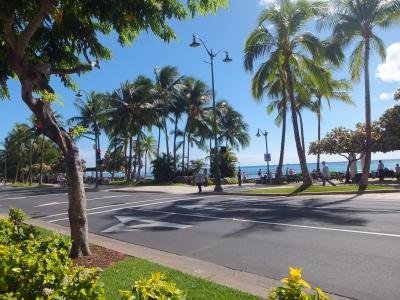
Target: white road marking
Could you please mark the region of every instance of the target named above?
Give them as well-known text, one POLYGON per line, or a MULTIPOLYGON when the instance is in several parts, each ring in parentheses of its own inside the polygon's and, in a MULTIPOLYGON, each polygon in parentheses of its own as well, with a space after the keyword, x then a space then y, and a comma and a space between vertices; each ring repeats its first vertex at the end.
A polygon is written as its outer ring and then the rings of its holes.
POLYGON ((209 216, 201 214, 187 214, 183 213, 167 212, 160 210, 151 210, 145 209, 147 210, 140 210, 138 211, 150 212, 154 212, 161 213, 169 215, 177 215, 188 216, 192 217, 205 218, 219 220, 223 220, 240 222, 249 223, 253 223, 269 225, 300 228, 331 231, 341 232, 361 234, 368 235, 375 235, 380 236, 400 238, 400 234, 382 233, 378 232, 364 231, 327 227, 312 226, 304 225, 293 224, 262 221, 234 218, 221 217, 217 217, 209 216))
POLYGON ((0 198, 0 201, 7 200, 14 200, 30 198, 34 198, 48 196, 67 195, 66 194, 68 193, 56 193, 52 194, 46 194, 36 195, 32 195, 16 197, 4 198, 0 198))
MULTIPOLYGON (((86 201, 100 200, 113 198, 117 198, 128 197, 132 195, 116 195, 114 196, 106 196, 95 198, 86 199, 86 201)), ((38 207, 48 206, 55 205, 68 204, 68 201, 65 201, 61 202, 52 202, 38 205, 34 206, 35 208, 38 207)))
POLYGON ((191 225, 167 222, 158 221, 129 216, 118 216, 117 214, 116 218, 121 222, 101 232, 105 233, 116 233, 121 232, 140 231, 145 228, 163 227, 177 229, 184 229, 192 227, 191 225), (129 225, 133 220, 143 224, 129 225))
MULTIPOLYGON (((143 204, 129 206, 116 208, 108 210, 102 211, 97 212, 87 213, 87 216, 92 215, 101 214, 113 211, 123 210, 124 209, 142 207, 154 205, 159 204, 169 203, 173 203, 179 201, 194 200, 199 199, 203 199, 203 197, 197 198, 189 197, 191 198, 163 198, 166 199, 171 199, 167 201, 165 201, 155 202, 143 204)), ((52 223, 60 221, 68 220, 68 218, 60 218, 62 219, 50 220, 48 222, 52 223)), ((61 215, 65 215, 68 213, 64 213, 60 214, 43 217, 44 218, 57 216, 61 215)), ((135 203, 140 203, 145 202, 154 201, 154 199, 152 200, 148 200, 136 202, 132 202, 135 203)), ((88 210, 99 209, 102 207, 97 207, 99 208, 88 209, 88 210)), ((207 196, 210 197, 218 197, 216 196, 207 196)), ((117 206, 118 205, 114 205, 113 207, 117 206)), ((157 200, 161 200, 163 199, 159 199, 157 200)), ((125 204, 126 205, 129 203, 125 204)))

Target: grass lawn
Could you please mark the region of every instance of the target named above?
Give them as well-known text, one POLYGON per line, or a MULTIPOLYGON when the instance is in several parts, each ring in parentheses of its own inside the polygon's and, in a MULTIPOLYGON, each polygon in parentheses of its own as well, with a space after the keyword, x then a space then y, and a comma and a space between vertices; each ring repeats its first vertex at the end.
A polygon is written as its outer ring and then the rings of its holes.
POLYGON ((46 188, 55 187, 52 185, 48 184, 44 184, 40 185, 36 183, 32 183, 31 187, 29 184, 30 183, 26 183, 16 182, 10 185, 13 187, 23 187, 40 188, 46 188))
MULTIPOLYGON (((312 185, 308 187, 297 186, 293 187, 270 188, 262 189, 256 189, 245 191, 249 193, 266 194, 296 194, 304 192, 329 192, 352 191, 356 192, 360 190, 358 185, 346 185, 332 186, 312 185)), ((375 185, 368 185, 367 190, 393 190, 397 188, 393 186, 375 185)))
POLYGON ((180 183, 156 183, 152 181, 145 181, 147 182, 142 181, 136 182, 129 181, 123 180, 125 181, 114 181, 110 183, 109 184, 109 185, 122 186, 140 187, 143 186, 186 186, 186 184, 180 183))
POLYGON ((187 299, 196 300, 220 300, 224 299, 228 300, 261 300, 261 298, 208 281, 171 269, 159 265, 145 260, 135 258, 131 258, 120 262, 111 267, 106 269, 101 275, 101 281, 105 284, 106 290, 106 299, 118 299, 119 294, 119 290, 125 290, 130 288, 134 281, 141 279, 146 279, 150 278, 152 273, 159 272, 166 274, 168 278, 175 282, 178 288, 187 292, 187 299))

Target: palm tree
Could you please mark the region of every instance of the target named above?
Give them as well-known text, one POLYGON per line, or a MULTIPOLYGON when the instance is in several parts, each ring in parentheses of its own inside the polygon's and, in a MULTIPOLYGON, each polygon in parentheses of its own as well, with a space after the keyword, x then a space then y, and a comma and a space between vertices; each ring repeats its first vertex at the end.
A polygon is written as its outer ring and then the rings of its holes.
MULTIPOLYGON (((183 78, 179 73, 177 67, 170 66, 166 66, 154 72, 156 73, 156 96, 159 102, 159 112, 161 117, 160 122, 156 123, 159 128, 159 142, 160 140, 160 127, 162 126, 164 130, 166 142, 166 151, 167 155, 170 155, 169 146, 169 135, 167 125, 167 120, 171 112, 171 108, 173 107, 174 96, 177 92, 181 82, 183 78)), ((158 147, 159 150, 159 144, 158 147)))
POLYGON ((127 179, 132 181, 132 163, 134 143, 133 137, 136 136, 136 152, 140 151, 140 140, 143 128, 149 128, 155 124, 157 119, 157 103, 155 100, 155 89, 152 80, 140 74, 133 82, 126 82, 117 90, 113 93, 110 99, 111 113, 114 116, 118 116, 119 122, 125 124, 127 132, 127 139, 129 142, 129 158, 127 166, 127 179))
MULTIPOLYGON (((307 73, 303 78, 303 85, 302 85, 305 89, 307 94, 313 95, 315 99, 311 104, 310 102, 309 108, 316 114, 317 118, 317 131, 318 143, 321 139, 321 128, 322 112, 321 114, 324 99, 330 109, 331 105, 331 101, 334 100, 340 101, 348 104, 355 105, 348 93, 351 87, 350 82, 344 79, 337 80, 333 78, 332 73, 333 69, 327 65, 322 65, 325 70, 322 84, 315 82, 307 73)), ((320 153, 317 154, 317 171, 321 170, 320 169, 320 153)))
POLYGON ((17 181, 19 176, 21 176, 21 182, 23 179, 23 173, 24 163, 27 156, 26 152, 29 150, 29 141, 32 134, 31 130, 27 124, 16 124, 9 135, 8 138, 6 147, 8 152, 13 154, 17 162, 16 170, 15 175, 13 182, 17 181))
POLYGON ((322 43, 316 36, 311 33, 302 33, 301 30, 304 26, 314 15, 314 11, 317 5, 306 0, 291 1, 289 0, 281 0, 279 6, 274 6, 263 11, 258 21, 257 29, 252 32, 246 41, 244 63, 245 69, 253 72, 255 60, 256 61, 269 53, 268 60, 262 63, 256 72, 253 78, 253 85, 262 88, 275 80, 277 73, 280 73, 284 80, 289 99, 295 140, 298 155, 301 167, 304 185, 311 185, 312 181, 307 167, 306 156, 300 138, 297 114, 297 104, 295 93, 296 70, 301 69, 306 69, 313 73, 316 79, 321 71, 317 63, 321 56, 325 56, 331 61, 336 64, 341 63, 342 53, 335 47, 322 43), (263 24, 267 22, 273 27, 268 27, 263 24))
MULTIPOLYGON (((177 142, 177 138, 179 134, 178 124, 180 120, 186 111, 187 109, 187 101, 186 96, 179 92, 178 92, 174 95, 174 99, 171 105, 170 109, 172 117, 172 121, 174 124, 173 137, 174 135, 173 148, 173 157, 176 168, 177 166, 177 153, 178 147, 177 142)), ((184 88, 182 84, 180 88, 184 88)))
POLYGON ((147 159, 152 160, 156 155, 156 143, 154 137, 151 135, 147 135, 142 141, 142 150, 144 154, 145 166, 144 164, 145 174, 145 178, 147 175, 147 159))
MULTIPOLYGON (((92 92, 87 95, 85 101, 81 98, 76 98, 74 105, 76 110, 78 111, 78 115, 71 118, 67 120, 67 124, 75 126, 80 126, 86 128, 91 132, 94 133, 95 139, 95 148, 96 160, 100 160, 99 153, 100 155, 100 142, 101 120, 105 108, 106 102, 106 96, 102 94, 94 92, 92 92)), ((103 177, 101 165, 100 166, 100 180, 101 182, 103 177)), ((96 163, 96 182, 98 177, 97 162, 96 163)))
POLYGON ((218 141, 221 145, 225 140, 225 145, 227 148, 230 147, 236 150, 247 147, 250 141, 250 137, 248 133, 248 124, 243 120, 243 116, 238 112, 233 109, 226 101, 219 101, 216 105, 218 113, 218 130, 219 128, 218 141))
POLYGON ((211 93, 208 87, 203 81, 195 79, 190 77, 186 77, 182 82, 183 86, 180 90, 180 97, 183 97, 185 102, 187 103, 186 110, 186 114, 187 116, 186 123, 184 128, 183 137, 182 168, 183 171, 185 164, 185 148, 186 136, 187 138, 188 144, 190 144, 191 137, 191 133, 195 132, 194 128, 196 128, 194 123, 196 119, 199 120, 201 115, 204 111, 205 105, 210 101, 211 97, 211 93))
POLYGON ((371 162, 372 139, 371 126, 371 111, 370 88, 369 65, 371 46, 376 49, 382 60, 386 58, 386 52, 383 41, 374 31, 378 28, 383 29, 389 28, 396 20, 400 15, 400 1, 374 0, 333 0, 331 6, 334 10, 330 9, 330 15, 323 15, 321 25, 328 25, 333 27, 332 39, 345 47, 356 41, 356 46, 350 57, 350 64, 351 76, 353 80, 358 80, 361 74, 361 70, 364 69, 365 107, 366 142, 365 160, 362 177, 359 184, 361 188, 365 188, 368 184, 370 166, 371 162))

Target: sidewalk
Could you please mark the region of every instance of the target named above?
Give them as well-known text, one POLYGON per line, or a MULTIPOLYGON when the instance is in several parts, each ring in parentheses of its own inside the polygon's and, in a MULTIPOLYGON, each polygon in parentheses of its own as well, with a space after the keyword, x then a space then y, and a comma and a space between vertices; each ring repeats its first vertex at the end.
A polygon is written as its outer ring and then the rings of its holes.
MULTIPOLYGON (((148 260, 166 267, 172 268, 191 275, 198 277, 232 288, 236 289, 258 296, 265 298, 267 293, 268 289, 281 285, 280 281, 250 273, 239 271, 208 262, 193 258, 166 252, 105 237, 95 234, 89 233, 89 241, 93 244, 120 252, 130 256, 148 260)), ((55 231, 65 235, 70 235, 69 228, 56 224, 43 221, 36 219, 27 219, 25 223, 55 231)), ((350 299, 344 297, 327 293, 331 300, 343 300, 350 299)), ((0 213, 0 219, 7 216, 0 213)))

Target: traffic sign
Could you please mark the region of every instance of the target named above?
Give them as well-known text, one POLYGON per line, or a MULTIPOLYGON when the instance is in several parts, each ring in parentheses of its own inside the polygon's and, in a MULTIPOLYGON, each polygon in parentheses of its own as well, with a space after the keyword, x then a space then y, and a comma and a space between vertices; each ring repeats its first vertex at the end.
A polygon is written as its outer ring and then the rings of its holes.
POLYGON ((264 153, 264 161, 269 162, 271 162, 271 154, 270 153, 266 153, 265 155, 264 153))

